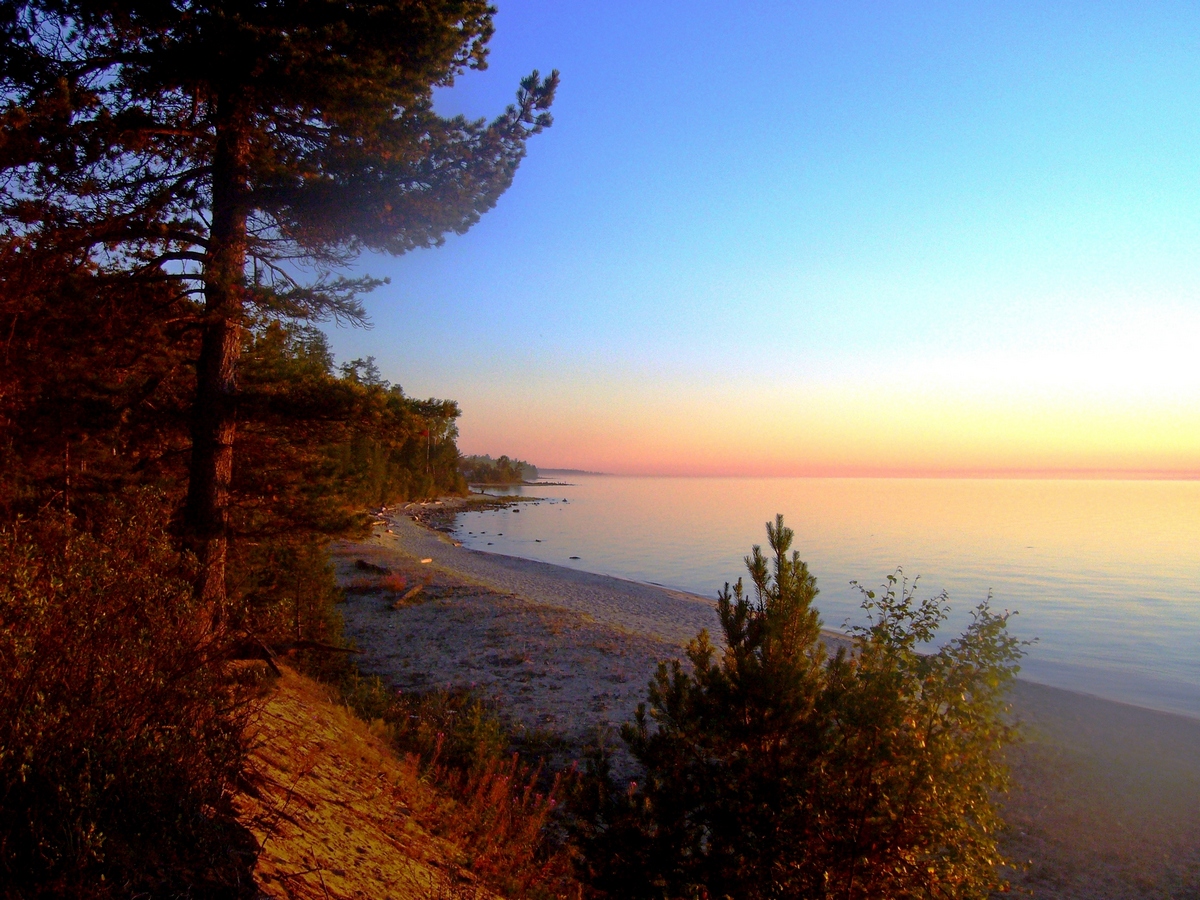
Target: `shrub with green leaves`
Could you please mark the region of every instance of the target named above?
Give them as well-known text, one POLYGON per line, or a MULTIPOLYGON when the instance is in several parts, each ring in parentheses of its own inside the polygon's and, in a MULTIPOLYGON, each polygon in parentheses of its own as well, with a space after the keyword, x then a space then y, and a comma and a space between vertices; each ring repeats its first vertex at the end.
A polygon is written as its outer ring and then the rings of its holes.
POLYGON ((880 592, 862 590, 869 624, 852 630, 856 649, 829 657, 820 636, 815 579, 796 553, 787 556, 794 535, 779 516, 767 529, 773 561, 757 545, 746 559, 754 590, 751 596, 740 581, 719 594, 719 614, 726 647, 718 650, 703 631, 688 647, 689 663, 661 664, 634 722, 624 727, 622 735, 645 770, 644 780, 625 789, 595 778, 580 797, 581 832, 595 885, 613 896, 671 898, 982 898, 1000 887, 996 796, 1007 784, 999 750, 1016 735, 1006 721, 1005 690, 1017 671, 1022 645, 1006 632, 1007 616, 980 604, 967 631, 934 651, 927 650, 947 612, 946 596, 918 602, 908 581, 892 575, 880 592))

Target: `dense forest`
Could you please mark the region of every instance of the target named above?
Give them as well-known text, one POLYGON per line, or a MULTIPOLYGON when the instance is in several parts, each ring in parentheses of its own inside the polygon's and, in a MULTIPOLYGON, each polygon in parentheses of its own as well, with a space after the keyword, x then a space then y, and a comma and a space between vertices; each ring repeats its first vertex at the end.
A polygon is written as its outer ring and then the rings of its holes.
MULTIPOLYGON (((200 312, 188 298, 134 297, 115 305, 104 284, 80 278, 44 294, 14 295, 10 279, 0 299, 9 328, 4 387, 5 428, 0 487, 4 527, 0 540, 0 661, 7 675, 0 686, 0 862, 8 878, 19 873, 67 892, 62 879, 119 878, 147 849, 142 843, 155 833, 154 850, 223 855, 228 821, 195 815, 201 807, 215 808, 240 764, 238 691, 219 676, 223 657, 340 643, 324 546, 331 537, 362 534, 368 525, 367 508, 406 499, 465 492, 455 443, 458 408, 453 401, 409 399, 399 388, 366 382, 352 365, 336 372, 322 333, 304 325, 266 319, 244 329, 238 411, 237 455, 229 490, 227 596, 218 621, 195 589, 199 568, 178 537, 187 484, 188 420, 195 380, 195 345, 185 325, 200 312), (108 316, 98 324, 88 314, 107 301, 108 316), (162 821, 181 823, 182 833, 158 830, 162 821), (197 820, 215 832, 195 834, 197 820)), ((199 863, 155 856, 155 864, 183 873, 199 863)))

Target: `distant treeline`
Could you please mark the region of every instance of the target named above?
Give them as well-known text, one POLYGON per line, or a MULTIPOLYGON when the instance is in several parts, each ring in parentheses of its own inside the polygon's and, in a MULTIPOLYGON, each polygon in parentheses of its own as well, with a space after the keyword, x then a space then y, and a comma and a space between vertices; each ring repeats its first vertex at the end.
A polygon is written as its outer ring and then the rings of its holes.
POLYGON ((537 467, 521 459, 511 459, 505 454, 494 460, 490 455, 472 455, 462 457, 459 464, 459 470, 469 484, 518 484, 537 480, 539 473, 537 467))

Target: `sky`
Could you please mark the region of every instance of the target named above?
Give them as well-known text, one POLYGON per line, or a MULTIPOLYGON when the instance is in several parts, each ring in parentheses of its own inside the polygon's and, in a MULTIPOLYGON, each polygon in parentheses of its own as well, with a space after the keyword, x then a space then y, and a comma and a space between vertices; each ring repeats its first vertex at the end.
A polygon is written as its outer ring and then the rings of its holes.
POLYGON ((533 139, 512 187, 470 233, 401 257, 365 256, 356 270, 391 279, 367 299, 371 329, 328 328, 339 360, 374 355, 384 375, 412 396, 453 398, 461 404, 460 450, 521 457, 538 465, 630 474, 1200 477, 1200 6, 1185 3, 779 2, 570 2, 499 0, 488 70, 466 74, 435 98, 439 112, 492 118, 511 102, 520 78, 534 69, 562 71, 552 128, 533 139))

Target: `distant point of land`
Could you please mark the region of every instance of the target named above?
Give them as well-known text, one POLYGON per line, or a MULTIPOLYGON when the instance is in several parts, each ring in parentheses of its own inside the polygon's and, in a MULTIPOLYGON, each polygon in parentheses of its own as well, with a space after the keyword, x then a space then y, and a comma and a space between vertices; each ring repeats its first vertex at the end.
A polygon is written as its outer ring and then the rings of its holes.
POLYGON ((611 473, 565 468, 548 468, 538 467, 539 474, 570 475, 604 476, 612 474, 611 473))

